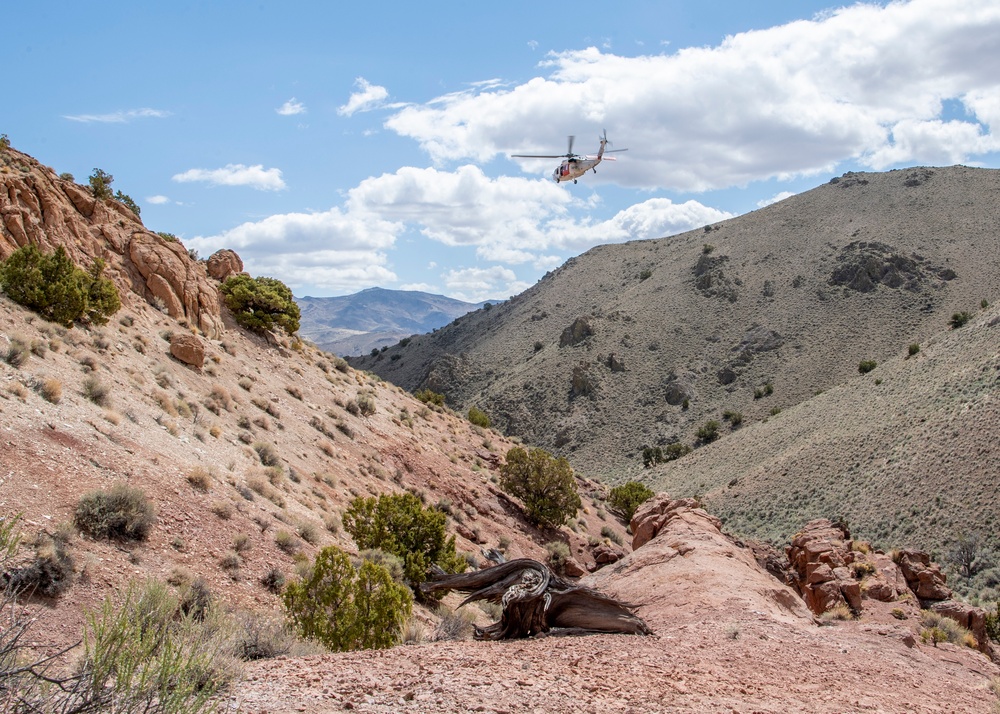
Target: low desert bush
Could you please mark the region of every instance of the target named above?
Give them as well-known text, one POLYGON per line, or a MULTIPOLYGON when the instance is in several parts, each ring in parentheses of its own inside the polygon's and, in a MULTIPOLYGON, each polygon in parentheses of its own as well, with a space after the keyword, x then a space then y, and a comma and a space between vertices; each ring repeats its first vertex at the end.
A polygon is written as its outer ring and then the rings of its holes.
POLYGON ((196 490, 201 492, 206 493, 211 489, 212 481, 212 477, 210 471, 200 466, 196 466, 189 471, 186 475, 186 479, 191 486, 196 490))
POLYGON ((47 401, 53 404, 57 404, 61 401, 62 393, 62 383, 57 379, 49 378, 41 381, 37 388, 40 395, 47 401))
POLYGON ((696 431, 696 436, 704 443, 709 443, 716 440, 719 436, 720 423, 716 420, 709 420, 696 431))
POLYGON ((953 314, 950 321, 950 324, 953 329, 959 329, 971 320, 972 314, 967 311, 961 311, 953 314))
POLYGON ((438 406, 444 406, 445 400, 445 394, 436 393, 429 389, 415 391, 414 397, 425 404, 432 404, 438 406))
POLYGON ((468 419, 470 423, 483 428, 489 428, 491 424, 489 417, 481 410, 474 406, 471 406, 468 412, 468 419))
POLYGON ((302 579, 289 583, 284 590, 282 598, 289 624, 303 637, 314 639, 333 651, 391 647, 401 641, 405 624, 412 612, 412 598, 408 589, 394 581, 386 569, 368 560, 363 560, 359 568, 355 568, 348 555, 336 547, 328 546, 318 553, 311 568, 302 579))
POLYGON ((18 368, 24 365, 28 360, 31 354, 30 345, 24 340, 17 337, 10 338, 10 343, 4 354, 4 360, 13 367, 18 368))
POLYGON ((877 367, 877 362, 873 360, 864 360, 859 361, 858 370, 860 374, 866 374, 872 371, 877 367))
POLYGON ((952 619, 938 613, 924 609, 921 613, 921 637, 924 642, 930 642, 936 646, 938 642, 944 642, 976 648, 978 644, 971 632, 952 619))
POLYGON ((152 504, 141 489, 122 484, 117 484, 107 491, 97 490, 84 495, 77 504, 74 516, 74 522, 80 530, 95 538, 107 538, 123 540, 145 540, 155 522, 155 512, 152 504))
POLYGON ((98 378, 94 376, 88 376, 83 383, 83 395, 92 402, 100 406, 108 406, 110 399, 110 388, 98 378))

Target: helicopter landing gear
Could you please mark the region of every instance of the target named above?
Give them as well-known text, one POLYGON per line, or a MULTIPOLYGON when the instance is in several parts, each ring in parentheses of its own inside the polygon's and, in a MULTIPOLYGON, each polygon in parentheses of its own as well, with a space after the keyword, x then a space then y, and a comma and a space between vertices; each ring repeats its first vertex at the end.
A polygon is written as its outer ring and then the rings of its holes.
POLYGON ((577 184, 577 179, 573 179, 573 183, 576 184, 577 184))

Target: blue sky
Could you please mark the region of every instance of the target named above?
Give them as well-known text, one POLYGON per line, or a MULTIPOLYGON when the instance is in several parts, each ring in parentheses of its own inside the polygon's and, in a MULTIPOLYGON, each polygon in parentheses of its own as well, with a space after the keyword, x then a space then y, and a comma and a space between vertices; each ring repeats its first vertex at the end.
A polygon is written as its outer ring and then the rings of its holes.
POLYGON ((38 0, 6 6, 4 99, 0 127, 14 146, 82 183, 97 166, 140 205, 147 228, 174 233, 204 257, 225 246, 237 250, 250 273, 281 278, 300 296, 344 295, 371 286, 424 290, 472 301, 505 298, 530 286, 547 271, 596 244, 660 237, 742 214, 851 170, 882 170, 913 165, 1000 166, 1000 4, 993 0, 919 0, 842 5, 810 0, 733 0, 542 3, 233 1, 88 3, 38 0), (563 153, 570 133, 580 154, 595 152, 603 129, 617 148, 630 149, 575 184, 556 185, 549 177, 556 160, 510 160, 510 153, 563 153))

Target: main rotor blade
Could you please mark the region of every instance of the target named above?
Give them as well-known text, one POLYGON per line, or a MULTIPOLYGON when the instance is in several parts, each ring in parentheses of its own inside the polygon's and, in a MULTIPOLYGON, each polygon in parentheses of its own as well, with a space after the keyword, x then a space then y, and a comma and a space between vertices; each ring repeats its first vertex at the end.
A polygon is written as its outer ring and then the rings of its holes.
POLYGON ((629 149, 625 148, 623 149, 605 150, 604 154, 610 153, 614 153, 628 151, 628 150, 629 149))
POLYGON ((566 155, 510 155, 511 158, 565 158, 566 155))
POLYGON ((568 150, 566 156, 568 157, 573 155, 573 146, 575 139, 575 135, 568 135, 568 150))

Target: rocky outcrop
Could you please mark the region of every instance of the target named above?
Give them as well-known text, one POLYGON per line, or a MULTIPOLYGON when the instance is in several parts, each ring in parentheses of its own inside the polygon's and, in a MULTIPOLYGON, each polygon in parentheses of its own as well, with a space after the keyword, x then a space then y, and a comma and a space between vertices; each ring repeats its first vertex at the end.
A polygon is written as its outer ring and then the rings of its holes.
POLYGON ((212 254, 206 262, 206 268, 209 275, 220 282, 224 281, 230 276, 239 274, 243 272, 243 263, 237 252, 227 249, 221 249, 212 254))
POLYGON ((916 550, 895 551, 892 556, 871 549, 868 544, 851 540, 843 528, 826 519, 818 519, 810 522, 796 534, 786 552, 790 566, 789 578, 812 611, 819 615, 845 605, 856 615, 862 614, 865 599, 889 602, 915 598, 921 607, 947 616, 972 632, 976 639, 980 650, 992 657, 994 653, 986 632, 984 611, 970 605, 951 600, 952 592, 947 586, 945 576, 927 554, 916 550))
MULTIPOLYGON (((167 239, 146 229, 136 214, 115 200, 97 200, 87 188, 56 175, 52 169, 13 149, 0 150, 3 167, 0 171, 0 260, 5 259, 18 248, 31 243, 48 252, 61 245, 76 265, 86 268, 99 258, 106 262, 105 275, 115 282, 124 306, 140 301, 159 304, 174 318, 185 319, 214 340, 224 332, 218 289, 202 265, 193 259, 179 242, 167 239)), ((231 268, 242 263, 234 253, 221 261, 231 268)))
POLYGON ((146 233, 136 233, 129 244, 128 256, 145 281, 145 288, 154 299, 159 299, 168 313, 175 318, 185 317, 194 321, 202 332, 212 338, 220 336, 224 330, 221 317, 220 299, 217 287, 209 281, 203 267, 193 261, 179 242, 166 240, 157 235, 146 233))
POLYGON ((721 521, 699 508, 697 500, 692 498, 672 499, 667 493, 660 493, 643 503, 635 512, 630 522, 630 528, 633 534, 632 549, 636 550, 655 538, 673 519, 679 517, 688 512, 695 511, 698 517, 705 520, 717 530, 721 528, 721 521))

